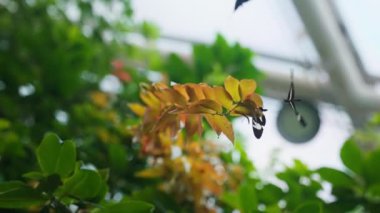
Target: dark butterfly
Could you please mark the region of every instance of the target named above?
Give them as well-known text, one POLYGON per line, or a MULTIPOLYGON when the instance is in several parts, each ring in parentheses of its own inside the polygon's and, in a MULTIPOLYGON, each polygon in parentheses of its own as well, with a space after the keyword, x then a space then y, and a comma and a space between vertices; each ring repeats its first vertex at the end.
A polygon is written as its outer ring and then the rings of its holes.
POLYGON ((252 126, 253 132, 256 138, 259 139, 261 138, 264 128, 262 127, 264 127, 266 123, 266 119, 264 114, 263 113, 264 111, 268 111, 267 110, 260 107, 255 115, 252 115, 252 126))
POLYGON ((295 92, 293 80, 293 72, 291 72, 291 79, 290 88, 288 94, 287 99, 284 99, 284 102, 288 103, 291 107, 296 116, 298 122, 304 127, 306 127, 306 122, 303 117, 297 110, 294 102, 301 101, 301 99, 295 99, 295 92))
POLYGON ((250 0, 236 0, 235 7, 235 11, 243 4, 248 1, 250 0))

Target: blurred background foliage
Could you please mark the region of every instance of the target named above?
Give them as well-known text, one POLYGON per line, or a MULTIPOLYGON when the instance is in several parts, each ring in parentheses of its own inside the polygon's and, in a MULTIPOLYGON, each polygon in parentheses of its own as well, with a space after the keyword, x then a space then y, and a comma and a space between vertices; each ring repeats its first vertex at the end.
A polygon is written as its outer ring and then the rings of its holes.
POLYGON ((175 142, 169 137, 160 139, 163 145, 148 152, 142 152, 142 138, 134 134, 141 121, 126 107, 127 103, 139 101, 139 83, 161 81, 165 82, 221 84, 229 74, 239 79, 255 79, 259 84, 264 75, 252 64, 253 52, 237 44, 230 44, 219 34, 212 45, 193 45, 193 60, 187 61, 174 53, 162 57, 154 47, 154 40, 159 34, 159 30, 150 23, 137 23, 133 21, 133 11, 128 0, 103 1, 35 0, 0 0, 0 200, 6 201, 7 197, 19 199, 12 206, 0 201, 0 208, 20 208, 20 212, 38 210, 74 211, 73 208, 108 212, 123 208, 140 210, 144 212, 153 210, 146 202, 153 204, 155 212, 213 212, 223 209, 226 213, 237 209, 241 212, 338 212, 343 211, 374 212, 380 208, 380 172, 376 169, 380 162, 380 115, 375 116, 365 129, 359 130, 346 142, 341 151, 341 159, 346 168, 339 170, 330 168, 310 169, 300 161, 295 161, 293 166, 285 166, 274 160, 282 169, 269 178, 259 173, 245 152, 243 143, 237 142, 233 150, 225 151, 217 144, 202 137, 186 139, 180 133, 175 142), (78 166, 70 169, 58 168, 72 173, 58 177, 45 169, 40 159, 43 153, 36 151, 46 132, 55 132, 61 138, 74 140, 75 147, 64 153, 73 153, 78 166), (129 42, 128 35, 133 33, 140 33, 151 47, 143 48, 129 42), (108 184, 104 190, 90 196, 86 195, 94 182, 108 184), (76 191, 71 186, 83 177, 90 178, 89 185, 80 185, 76 191), (23 193, 10 196, 5 192, 14 186, 23 193), (77 197, 55 201, 65 191, 77 197), (45 193, 49 194, 49 204, 35 200, 45 193), (322 191, 327 191, 330 185, 332 198, 327 199, 320 195, 322 191), (80 165, 91 168, 93 172, 81 169, 80 165), (9 181, 24 181, 15 183, 9 181))

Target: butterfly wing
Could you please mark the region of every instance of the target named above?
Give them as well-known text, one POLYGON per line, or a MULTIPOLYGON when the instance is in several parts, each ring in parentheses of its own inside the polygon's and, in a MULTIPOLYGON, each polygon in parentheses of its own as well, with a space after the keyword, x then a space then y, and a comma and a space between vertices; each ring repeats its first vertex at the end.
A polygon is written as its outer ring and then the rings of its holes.
POLYGON ((248 1, 250 0, 236 0, 235 7, 235 11, 243 4, 248 1))
POLYGON ((253 132, 256 138, 259 139, 261 138, 263 131, 263 126, 262 126, 259 124, 253 121, 252 124, 253 132))

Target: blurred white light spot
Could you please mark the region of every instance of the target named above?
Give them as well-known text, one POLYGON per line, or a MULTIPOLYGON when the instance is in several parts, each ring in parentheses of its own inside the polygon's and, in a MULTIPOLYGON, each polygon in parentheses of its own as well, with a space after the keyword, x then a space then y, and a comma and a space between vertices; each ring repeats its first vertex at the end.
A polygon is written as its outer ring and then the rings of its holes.
POLYGON ((55 117, 57 121, 63 124, 67 124, 69 117, 67 112, 61 110, 57 110, 55 113, 55 117))
POLYGON ((299 181, 300 184, 307 186, 309 186, 311 182, 309 178, 305 177, 301 177, 299 181))
POLYGON ((76 22, 80 20, 81 13, 79 8, 78 8, 77 4, 76 4, 73 2, 69 2, 66 6, 66 15, 69 20, 73 22, 76 22))
POLYGON ((114 33, 108 30, 106 30, 102 32, 102 37, 104 42, 108 43, 112 41, 114 39, 113 34, 114 33))
POLYGON ((85 169, 95 171, 97 171, 96 167, 92 164, 85 164, 81 166, 81 169, 85 169))
POLYGON ((119 93, 122 87, 121 83, 118 78, 112 75, 106 75, 108 76, 104 77, 100 83, 100 89, 105 92, 113 94, 115 94, 119 93))
POLYGON ((149 81, 154 82, 159 82, 163 80, 163 78, 161 74, 157 72, 152 71, 148 71, 147 73, 147 77, 149 81))
POLYGON ((172 146, 171 149, 171 159, 175 159, 181 156, 182 155, 182 151, 180 147, 176 146, 172 146))
POLYGON ((118 202, 122 200, 123 196, 123 194, 119 192, 115 193, 115 195, 113 196, 113 200, 117 201, 118 202))
POLYGON ((325 201, 325 202, 330 203, 335 201, 336 199, 331 193, 332 189, 332 185, 331 184, 327 182, 323 182, 322 184, 323 190, 322 190, 318 192, 317 193, 318 197, 325 201))
POLYGON ((72 204, 68 206, 70 207, 68 208, 72 211, 70 212, 78 212, 76 211, 80 208, 76 205, 72 204))
POLYGON ((27 85, 23 85, 19 87, 19 95, 23 97, 25 97, 31 95, 35 92, 35 87, 31 84, 25 84, 27 85))

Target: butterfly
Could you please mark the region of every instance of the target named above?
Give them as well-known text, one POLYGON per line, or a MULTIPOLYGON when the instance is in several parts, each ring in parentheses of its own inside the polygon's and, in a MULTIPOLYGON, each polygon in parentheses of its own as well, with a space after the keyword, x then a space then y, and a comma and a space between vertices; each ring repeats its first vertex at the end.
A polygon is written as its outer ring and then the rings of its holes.
POLYGON ((256 104, 251 102, 252 101, 245 101, 241 103, 240 103, 230 111, 244 116, 247 120, 249 124, 250 122, 249 116, 253 119, 251 120, 253 132, 256 138, 260 139, 262 135, 264 129, 262 128, 266 125, 266 120, 265 116, 263 112, 267 111, 267 109, 263 109, 262 107, 256 107, 256 104), (241 106, 246 109, 250 109, 248 113, 244 111, 246 110, 240 111, 239 108, 241 106))
POLYGON ((284 99, 284 102, 289 104, 291 107, 296 116, 298 122, 304 127, 306 127, 306 122, 303 117, 297 110, 295 104, 295 102, 301 101, 301 99, 296 99, 295 96, 295 92, 293 80, 293 70, 291 73, 291 79, 290 88, 288 94, 287 99, 284 99))
POLYGON ((248 1, 250 0, 236 0, 235 7, 235 11, 243 4, 248 1))
POLYGON ((256 114, 252 116, 252 126, 253 132, 256 138, 259 139, 261 138, 264 128, 262 127, 264 127, 266 123, 266 119, 264 114, 262 113, 268 110, 266 109, 264 109, 260 107, 259 109, 258 107, 258 112, 254 113, 256 114))

